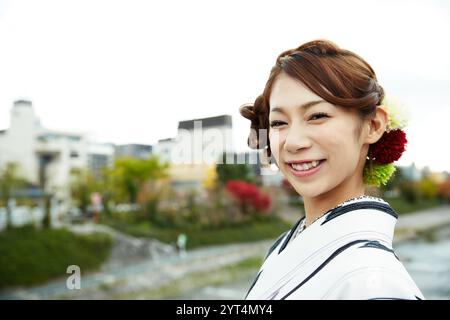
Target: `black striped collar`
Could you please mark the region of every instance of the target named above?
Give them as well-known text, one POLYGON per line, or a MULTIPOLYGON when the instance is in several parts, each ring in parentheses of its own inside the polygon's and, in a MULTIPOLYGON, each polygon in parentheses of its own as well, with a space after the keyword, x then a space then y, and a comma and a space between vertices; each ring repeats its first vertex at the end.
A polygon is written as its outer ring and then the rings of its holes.
MULTIPOLYGON (((374 209, 387 214, 391 216, 396 219, 398 218, 397 213, 391 207, 387 202, 380 198, 367 196, 363 196, 350 199, 345 201, 333 208, 329 210, 320 218, 315 222, 319 223, 321 220, 320 226, 321 226, 332 220, 349 212, 361 209, 374 209)), ((290 231, 288 235, 278 251, 278 255, 284 250, 289 243, 292 236, 293 236, 299 225, 305 217, 303 217, 297 221, 290 231)))

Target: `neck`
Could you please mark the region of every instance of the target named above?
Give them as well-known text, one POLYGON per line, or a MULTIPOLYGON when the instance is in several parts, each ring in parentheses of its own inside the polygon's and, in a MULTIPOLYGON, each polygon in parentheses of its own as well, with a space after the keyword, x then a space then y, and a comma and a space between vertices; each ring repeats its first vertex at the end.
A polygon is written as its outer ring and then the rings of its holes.
POLYGON ((329 210, 335 207, 341 203, 347 200, 355 197, 359 197, 365 195, 365 190, 363 185, 356 188, 352 188, 351 191, 347 190, 342 191, 338 190, 331 190, 328 192, 315 197, 304 197, 305 219, 305 226, 307 227, 317 219, 319 218, 329 210))

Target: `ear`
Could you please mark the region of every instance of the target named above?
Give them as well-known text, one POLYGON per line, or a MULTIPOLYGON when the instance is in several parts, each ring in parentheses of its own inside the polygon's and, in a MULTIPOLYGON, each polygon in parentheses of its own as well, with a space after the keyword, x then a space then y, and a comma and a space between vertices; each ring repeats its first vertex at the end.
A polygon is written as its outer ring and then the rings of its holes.
POLYGON ((387 125, 388 119, 388 115, 386 111, 383 107, 377 105, 375 117, 374 118, 369 120, 368 125, 368 131, 365 138, 365 143, 371 144, 377 142, 381 137, 385 131, 385 129, 387 125))

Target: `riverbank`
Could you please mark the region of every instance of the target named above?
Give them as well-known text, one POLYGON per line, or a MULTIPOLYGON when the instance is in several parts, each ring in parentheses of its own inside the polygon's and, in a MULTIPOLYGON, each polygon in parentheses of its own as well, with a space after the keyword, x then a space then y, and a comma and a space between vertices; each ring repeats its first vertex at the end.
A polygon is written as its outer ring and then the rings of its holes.
POLYGON ((396 226, 394 238, 394 245, 405 241, 417 238, 428 232, 433 232, 433 231, 450 225, 450 205, 448 204, 437 207, 399 216, 396 226))
MULTIPOLYGON (((205 291, 211 298, 220 299, 221 294, 226 294, 223 299, 231 299, 233 287, 240 287, 234 294, 234 299, 242 299, 245 295, 243 289, 248 287, 257 271, 257 262, 253 269, 246 267, 244 272, 235 269, 231 277, 227 269, 230 265, 237 265, 247 259, 262 258, 273 240, 258 241, 258 242, 207 247, 188 251, 186 256, 179 256, 174 252, 162 257, 125 266, 105 268, 101 273, 82 275, 81 290, 68 290, 65 286, 65 281, 53 282, 46 285, 32 288, 11 291, 6 294, 0 295, 0 299, 9 298, 20 299, 128 299, 153 298, 157 299, 189 297, 190 291, 196 299, 206 298, 200 294, 205 291), (167 292, 167 296, 162 295, 163 291, 167 292)), ((402 242, 419 237, 425 233, 450 225, 450 204, 445 206, 424 210, 407 215, 401 215, 398 220, 394 241, 394 247, 402 242)))

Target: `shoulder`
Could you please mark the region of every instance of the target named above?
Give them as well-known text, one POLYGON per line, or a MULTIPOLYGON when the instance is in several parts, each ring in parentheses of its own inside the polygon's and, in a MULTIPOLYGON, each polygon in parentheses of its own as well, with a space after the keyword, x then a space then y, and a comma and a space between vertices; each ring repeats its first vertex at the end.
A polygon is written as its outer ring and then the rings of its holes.
POLYGON ((424 298, 421 292, 393 251, 388 248, 377 247, 371 247, 369 246, 356 248, 350 252, 344 261, 337 263, 336 274, 338 276, 326 294, 326 299, 405 299, 412 300, 424 298), (366 248, 368 250, 358 250, 360 249, 366 248))

